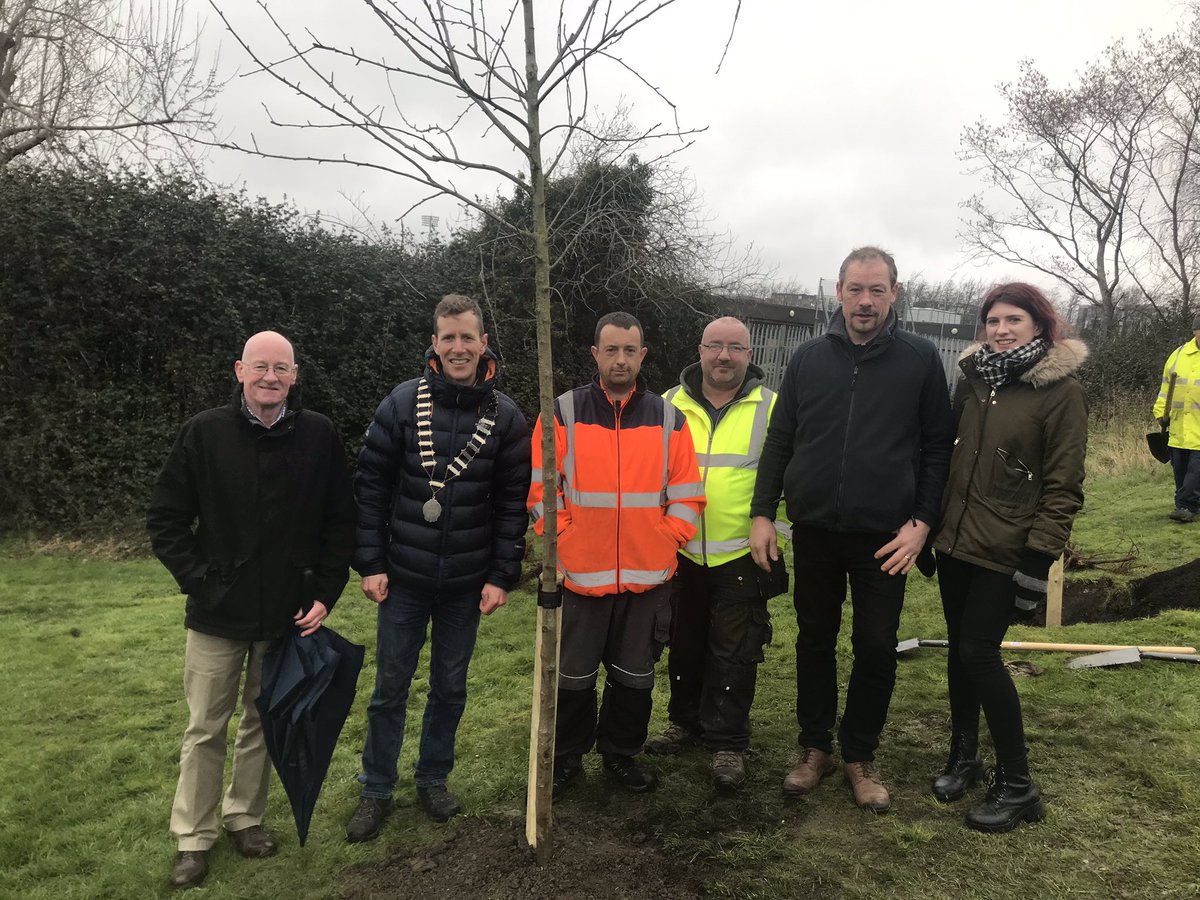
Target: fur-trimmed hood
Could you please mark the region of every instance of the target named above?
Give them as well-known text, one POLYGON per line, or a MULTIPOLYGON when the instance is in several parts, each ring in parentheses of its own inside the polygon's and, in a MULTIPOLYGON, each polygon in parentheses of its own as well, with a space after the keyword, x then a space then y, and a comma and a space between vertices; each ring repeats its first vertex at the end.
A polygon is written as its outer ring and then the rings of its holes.
MULTIPOLYGON (((1051 345, 1045 356, 1031 368, 1020 376, 1020 380, 1027 382, 1037 389, 1041 389, 1076 373, 1089 356, 1088 346, 1081 340, 1076 338, 1065 338, 1051 345)), ((959 358, 960 365, 974 355, 983 344, 975 341, 963 351, 959 358)))

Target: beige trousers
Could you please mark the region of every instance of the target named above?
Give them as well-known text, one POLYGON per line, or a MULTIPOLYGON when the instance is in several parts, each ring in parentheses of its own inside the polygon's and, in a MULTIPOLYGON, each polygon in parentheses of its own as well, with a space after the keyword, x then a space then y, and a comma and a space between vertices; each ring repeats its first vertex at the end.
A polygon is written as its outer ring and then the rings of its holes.
POLYGON ((217 814, 218 800, 222 806, 222 825, 231 832, 262 823, 271 766, 255 701, 261 689, 262 661, 270 642, 233 641, 188 629, 184 665, 184 690, 189 709, 189 722, 182 742, 179 779, 171 816, 171 829, 181 850, 208 850, 219 837, 217 814), (242 713, 236 737, 231 779, 222 801, 221 792, 227 748, 228 724, 237 703, 243 672, 242 713))

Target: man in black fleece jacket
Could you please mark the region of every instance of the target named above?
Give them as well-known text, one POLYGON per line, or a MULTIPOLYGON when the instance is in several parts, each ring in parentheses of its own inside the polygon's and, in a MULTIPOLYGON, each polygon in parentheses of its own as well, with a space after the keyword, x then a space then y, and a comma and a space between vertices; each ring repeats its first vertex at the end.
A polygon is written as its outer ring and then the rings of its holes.
POLYGON ((178 889, 200 884, 208 870, 207 853, 219 836, 217 806, 222 802, 221 822, 241 855, 261 858, 276 853, 276 842, 262 827, 270 768, 261 721, 254 701, 260 692, 263 658, 271 642, 297 627, 306 635, 318 630, 346 584, 353 543, 354 505, 341 438, 329 419, 302 406, 291 392, 298 378, 292 345, 281 335, 267 330, 249 338, 234 368, 240 387, 230 404, 202 412, 184 425, 154 487, 147 520, 153 550, 187 595, 184 684, 190 719, 181 748, 179 779, 170 824, 179 845, 170 881, 178 889), (221 793, 228 727, 244 676, 243 708, 235 745, 231 781, 222 801, 221 793))
POLYGON ((914 565, 937 518, 948 471, 955 430, 943 368, 932 342, 898 329, 893 305, 898 289, 895 261, 876 246, 853 250, 840 267, 837 294, 842 306, 826 334, 801 344, 790 361, 761 456, 751 510, 751 548, 755 561, 765 569, 779 553, 773 523, 782 493, 793 526, 795 587, 794 600, 799 630, 796 646, 797 712, 802 757, 783 782, 787 796, 805 795, 836 768, 832 755, 837 703, 836 644, 848 577, 852 601, 854 661, 838 736, 846 777, 859 807, 884 813, 891 800, 873 764, 895 681, 895 648, 907 574, 914 565))

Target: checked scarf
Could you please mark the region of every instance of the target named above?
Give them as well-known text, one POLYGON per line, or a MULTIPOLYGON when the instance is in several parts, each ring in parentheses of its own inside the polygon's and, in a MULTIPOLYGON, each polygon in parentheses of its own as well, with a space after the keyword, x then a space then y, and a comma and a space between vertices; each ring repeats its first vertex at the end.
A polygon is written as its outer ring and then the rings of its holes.
POLYGON ((1044 357, 1050 346, 1049 342, 1043 337, 1039 336, 1027 344, 1009 350, 997 352, 991 350, 988 344, 983 343, 974 355, 975 366, 981 377, 993 388, 998 388, 1015 381, 1044 357))

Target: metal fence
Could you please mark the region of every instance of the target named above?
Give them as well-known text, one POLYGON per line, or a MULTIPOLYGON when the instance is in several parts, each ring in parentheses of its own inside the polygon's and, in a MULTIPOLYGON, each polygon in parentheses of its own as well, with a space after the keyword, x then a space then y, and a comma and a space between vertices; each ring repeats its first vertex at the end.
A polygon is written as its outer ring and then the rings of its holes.
MULTIPOLYGON (((750 330, 751 346, 754 352, 753 360, 764 370, 766 386, 779 391, 789 361, 797 347, 806 340, 824 331, 823 325, 816 323, 798 323, 769 321, 748 316, 745 319, 750 330)), ((925 323, 906 323, 902 321, 900 328, 919 334, 932 342, 938 351, 949 387, 952 393, 960 374, 958 360, 962 352, 973 340, 940 332, 937 328, 931 328, 925 323)))

